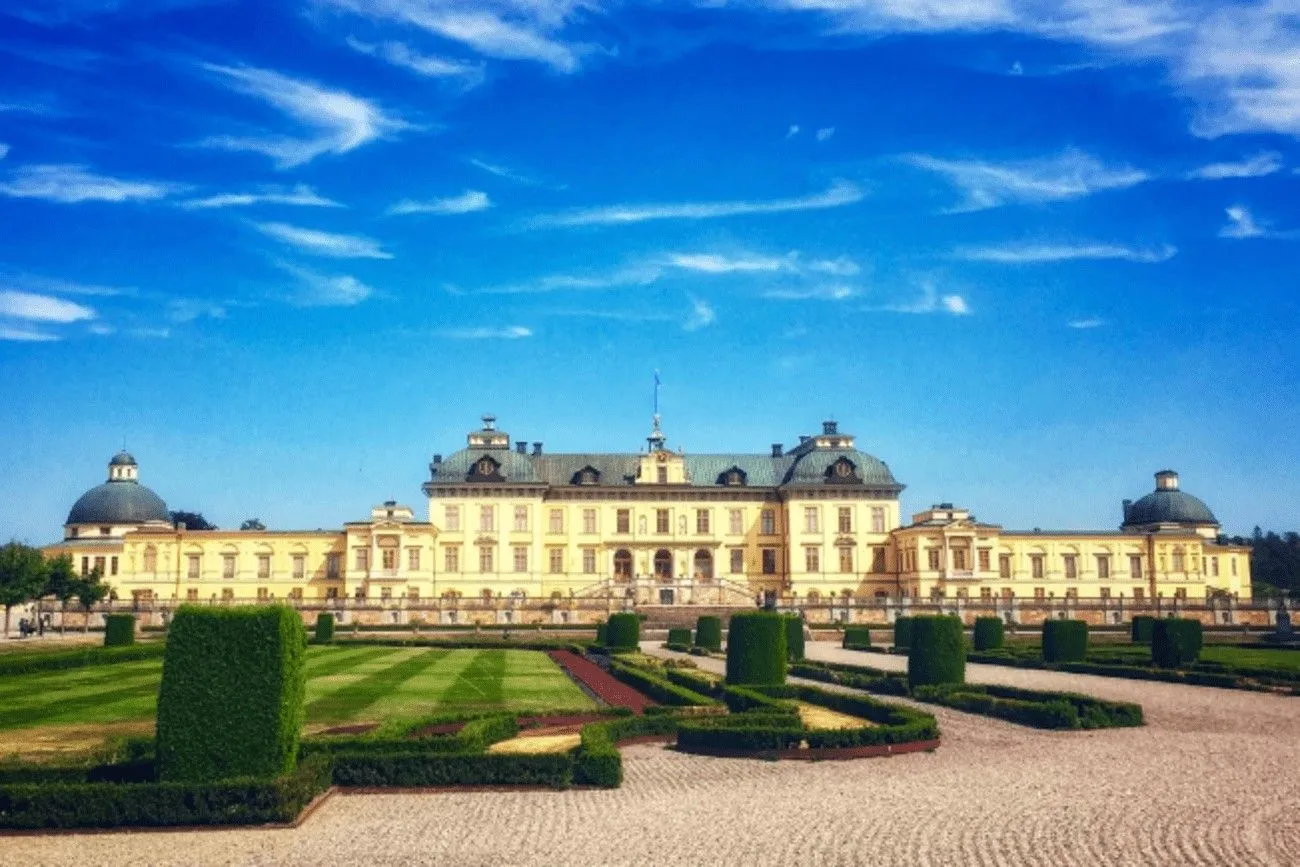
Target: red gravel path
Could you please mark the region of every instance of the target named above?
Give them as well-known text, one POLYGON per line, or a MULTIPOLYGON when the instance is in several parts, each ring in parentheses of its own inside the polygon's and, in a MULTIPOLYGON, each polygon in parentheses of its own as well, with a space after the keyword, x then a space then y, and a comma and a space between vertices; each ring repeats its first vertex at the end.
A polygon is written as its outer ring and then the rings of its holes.
POLYGON ((551 658, 574 678, 584 685, 601 700, 612 706, 623 706, 631 708, 635 714, 642 714, 647 706, 651 706, 655 703, 638 691, 618 680, 584 657, 567 650, 554 650, 548 652, 551 658))

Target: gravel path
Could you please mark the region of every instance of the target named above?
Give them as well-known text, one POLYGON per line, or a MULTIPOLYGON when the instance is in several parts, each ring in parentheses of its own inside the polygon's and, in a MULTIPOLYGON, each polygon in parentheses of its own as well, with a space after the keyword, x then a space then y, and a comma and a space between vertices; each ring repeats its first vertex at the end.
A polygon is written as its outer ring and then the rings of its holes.
MULTIPOLYGON (((845 762, 765 762, 680 755, 655 745, 624 748, 626 780, 622 789, 531 793, 468 793, 334 796, 299 830, 80 835, 11 838, 0 841, 6 864, 414 864, 489 865, 516 864, 675 864, 1070 865, 1279 865, 1300 863, 1300 778, 1293 763, 1300 752, 1300 699, 1213 689, 971 665, 970 680, 1072 690, 1143 703, 1149 724, 1145 728, 1089 732, 1043 732, 927 705, 939 719, 944 744, 934 753, 845 762)), ((809 644, 809 656, 898 669, 905 660, 809 644)), ((720 660, 700 660, 701 667, 721 669, 720 660)))

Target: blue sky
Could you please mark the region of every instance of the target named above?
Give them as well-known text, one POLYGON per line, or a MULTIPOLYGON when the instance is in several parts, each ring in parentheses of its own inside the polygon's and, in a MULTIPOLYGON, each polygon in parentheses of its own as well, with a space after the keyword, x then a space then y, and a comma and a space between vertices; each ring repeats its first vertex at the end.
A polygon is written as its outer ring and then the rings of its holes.
POLYGON ((560 451, 635 450, 648 434, 652 370, 661 370, 664 423, 671 445, 695 452, 766 451, 835 417, 905 482, 904 511, 951 499, 1006 527, 1114 527, 1121 499, 1147 492, 1153 470, 1173 466, 1233 532, 1295 528, 1300 489, 1296 265, 1300 226, 1300 31, 1285 4, 1094 0, 773 0, 682 2, 384 0, 8 0, 0 17, 0 447, 10 460, 0 504, 0 536, 52 541, 74 498, 104 477, 106 460, 125 443, 140 460, 142 478, 174 507, 201 511, 223 527, 257 515, 274 528, 336 527, 389 496, 419 507, 430 455, 454 451, 486 411, 514 436, 560 451))

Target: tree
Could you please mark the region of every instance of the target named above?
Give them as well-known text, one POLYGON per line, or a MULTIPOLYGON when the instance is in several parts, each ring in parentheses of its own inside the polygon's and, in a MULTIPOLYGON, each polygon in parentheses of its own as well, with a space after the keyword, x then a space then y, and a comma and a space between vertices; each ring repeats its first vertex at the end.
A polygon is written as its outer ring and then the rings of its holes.
POLYGON ((215 530, 219 528, 215 525, 210 523, 199 513, 184 511, 170 511, 169 514, 174 527, 178 527, 183 522, 188 530, 215 530))
POLYGON ((47 570, 47 565, 39 549, 13 541, 0 547, 0 603, 5 607, 4 636, 9 636, 11 608, 39 597, 45 587, 47 570))
POLYGON ((266 530, 266 526, 264 524, 259 518, 251 518, 242 522, 240 529, 242 531, 262 531, 266 530))
POLYGON ((85 617, 83 625, 83 634, 88 632, 90 609, 110 594, 111 590, 110 586, 101 582, 101 571, 97 568, 83 578, 78 579, 75 595, 85 612, 85 617))
POLYGON ((60 635, 64 635, 64 624, 68 602, 76 597, 81 580, 75 571, 71 555, 64 554, 48 562, 45 587, 42 596, 52 596, 59 600, 61 606, 60 635))

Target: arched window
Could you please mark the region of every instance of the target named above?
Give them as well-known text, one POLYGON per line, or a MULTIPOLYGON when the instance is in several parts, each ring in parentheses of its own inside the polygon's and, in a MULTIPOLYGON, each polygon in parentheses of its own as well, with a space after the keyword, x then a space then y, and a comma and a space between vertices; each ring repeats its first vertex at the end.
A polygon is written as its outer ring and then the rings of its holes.
POLYGON ((694 574, 697 580, 710 581, 713 576, 713 560, 711 552, 704 549, 696 550, 694 557, 694 574))
POLYGON ((667 581, 672 579, 673 575, 673 564, 671 552, 665 549, 659 549, 654 556, 654 573, 659 579, 667 581))
POLYGON ((492 590, 484 587, 481 591, 481 596, 484 601, 491 601, 493 598, 493 594, 492 590))
POLYGON ((631 553, 625 549, 619 549, 614 556, 614 575, 616 580, 631 580, 633 559, 631 553))
POLYGON ((156 572, 157 556, 157 550, 152 544, 146 547, 144 554, 144 572, 148 573, 152 573, 156 572))
POLYGON ((816 590, 809 590, 807 596, 807 601, 811 604, 816 604, 820 602, 820 593, 816 590))

